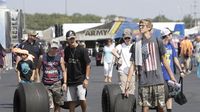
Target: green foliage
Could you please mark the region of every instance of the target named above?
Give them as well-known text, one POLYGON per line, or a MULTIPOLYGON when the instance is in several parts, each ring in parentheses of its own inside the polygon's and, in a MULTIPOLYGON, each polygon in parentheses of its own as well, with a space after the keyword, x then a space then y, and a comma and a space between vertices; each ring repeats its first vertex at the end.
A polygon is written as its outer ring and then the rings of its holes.
MULTIPOLYGON (((96 23, 100 22, 103 17, 106 22, 108 22, 113 20, 118 16, 116 15, 109 15, 105 17, 98 16, 91 14, 87 14, 83 15, 79 13, 74 13, 73 15, 69 16, 68 15, 53 13, 55 14, 41 14, 37 13, 35 14, 25 14, 25 21, 26 27, 27 29, 40 30, 44 30, 50 27, 50 26, 54 26, 55 24, 72 23, 96 23)), ((190 27, 194 26, 194 21, 191 15, 188 15, 184 16, 183 20, 176 20, 177 22, 181 22, 181 21, 185 22, 186 28, 190 28, 190 27)), ((153 22, 172 22, 174 21, 169 19, 164 15, 159 15, 152 19, 153 22)), ((138 18, 133 19, 134 22, 139 22, 140 19, 138 18)))
POLYGON ((56 24, 71 23, 85 23, 85 22, 89 23, 93 23, 100 22, 101 17, 100 16, 96 16, 91 14, 82 15, 78 13, 73 14, 72 16, 68 16, 61 14, 41 14, 35 13, 37 14, 26 14, 25 17, 26 23, 25 21, 26 27, 27 29, 40 30, 42 30, 47 29, 47 28, 56 24))
POLYGON ((165 15, 159 15, 152 19, 153 22, 171 22, 173 21, 165 17, 165 15))
POLYGON ((184 16, 182 21, 185 23, 185 27, 188 28, 189 28, 193 27, 195 23, 194 20, 191 15, 187 15, 185 16, 184 16))

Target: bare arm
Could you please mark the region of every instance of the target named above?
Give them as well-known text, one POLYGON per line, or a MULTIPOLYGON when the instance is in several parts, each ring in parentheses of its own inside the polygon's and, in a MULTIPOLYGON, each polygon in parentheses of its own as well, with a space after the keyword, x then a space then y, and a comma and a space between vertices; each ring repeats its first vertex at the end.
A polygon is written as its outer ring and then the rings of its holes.
POLYGON ((120 55, 116 52, 118 51, 115 47, 112 51, 112 53, 115 57, 120 58, 120 55))
POLYGON ((124 96, 127 96, 128 98, 129 95, 128 91, 130 82, 132 78, 132 76, 135 71, 135 66, 134 62, 131 62, 131 65, 129 69, 127 79, 125 88, 125 92, 124 96))
POLYGON ((182 69, 179 61, 177 57, 175 57, 174 60, 175 64, 178 68, 180 73, 180 76, 183 77, 185 76, 182 69))
POLYGON ((87 64, 86 67, 86 78, 83 83, 83 87, 85 88, 89 87, 88 86, 89 81, 88 81, 90 76, 91 68, 90 64, 87 64))
POLYGON ((181 66, 179 61, 176 56, 174 59, 175 64, 178 68, 181 73, 182 71, 181 66))
POLYGON ((132 78, 132 76, 135 71, 135 66, 134 62, 131 62, 131 65, 128 72, 127 82, 130 82, 132 78))
POLYGON ((35 74, 37 79, 35 80, 38 82, 40 82, 40 71, 42 63, 42 58, 44 57, 40 56, 38 62, 36 69, 36 74, 35 74))
POLYGON ((86 67, 86 77, 90 77, 91 69, 91 68, 90 64, 87 64, 86 67))
POLYGON ((67 89, 67 71, 65 65, 64 58, 63 60, 62 56, 60 62, 63 75, 64 82, 62 86, 62 88, 65 92, 67 89))
POLYGON ((35 74, 35 70, 32 71, 31 81, 34 81, 35 74))
POLYGON ((17 70, 17 74, 18 82, 22 81, 21 80, 20 76, 20 72, 21 71, 17 70))

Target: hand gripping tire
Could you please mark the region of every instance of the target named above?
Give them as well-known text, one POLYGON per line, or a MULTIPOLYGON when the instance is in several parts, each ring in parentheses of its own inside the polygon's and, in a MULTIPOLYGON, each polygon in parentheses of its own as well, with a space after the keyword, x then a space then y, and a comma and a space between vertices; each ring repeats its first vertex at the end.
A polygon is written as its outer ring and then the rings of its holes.
POLYGON ((16 112, 49 112, 49 99, 48 94, 45 87, 42 83, 20 83, 18 88, 15 90, 13 104, 14 106, 13 111, 16 112))
POLYGON ((124 97, 124 95, 122 94, 118 94, 116 99, 115 102, 115 111, 113 112, 136 112, 136 100, 135 96, 130 94, 129 97, 124 97))
POLYGON ((121 90, 119 86, 119 84, 107 84, 109 85, 105 85, 102 92, 102 111, 105 112, 114 112, 115 106, 115 101, 118 94, 121 94, 121 90))

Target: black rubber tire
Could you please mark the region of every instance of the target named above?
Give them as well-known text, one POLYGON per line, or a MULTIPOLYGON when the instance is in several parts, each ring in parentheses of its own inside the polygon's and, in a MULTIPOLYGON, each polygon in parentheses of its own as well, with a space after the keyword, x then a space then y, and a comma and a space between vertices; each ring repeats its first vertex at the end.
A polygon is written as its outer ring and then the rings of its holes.
POLYGON ((14 103, 13 101, 14 109, 13 107, 14 112, 49 112, 49 99, 48 94, 45 87, 42 83, 20 83, 18 88, 16 90, 14 96, 14 103))
POLYGON ((129 97, 124 97, 124 95, 122 94, 118 94, 116 99, 115 102, 115 111, 113 112, 136 112, 136 99, 134 95, 129 95, 129 97))
POLYGON ((102 111, 105 112, 114 112, 114 107, 116 98, 118 94, 121 94, 121 90, 119 86, 119 84, 107 84, 109 85, 105 85, 102 92, 102 111))

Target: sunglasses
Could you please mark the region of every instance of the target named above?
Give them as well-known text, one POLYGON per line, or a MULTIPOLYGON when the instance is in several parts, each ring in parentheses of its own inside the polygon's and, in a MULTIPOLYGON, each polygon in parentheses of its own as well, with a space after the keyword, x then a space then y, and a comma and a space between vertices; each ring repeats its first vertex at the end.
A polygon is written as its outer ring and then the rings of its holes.
POLYGON ((130 37, 126 37, 123 39, 127 40, 128 39, 132 39, 130 37))
POLYGON ((139 28, 143 28, 147 25, 139 25, 139 28))

